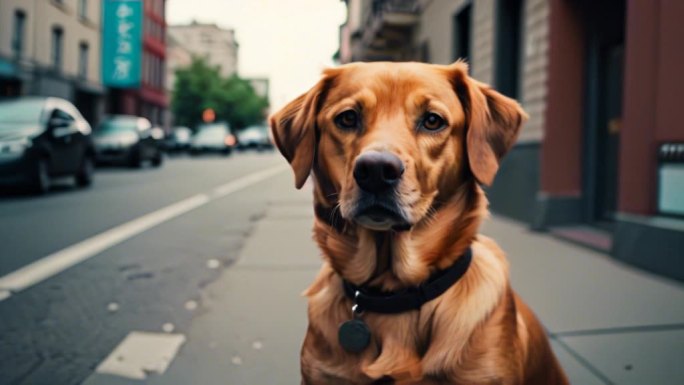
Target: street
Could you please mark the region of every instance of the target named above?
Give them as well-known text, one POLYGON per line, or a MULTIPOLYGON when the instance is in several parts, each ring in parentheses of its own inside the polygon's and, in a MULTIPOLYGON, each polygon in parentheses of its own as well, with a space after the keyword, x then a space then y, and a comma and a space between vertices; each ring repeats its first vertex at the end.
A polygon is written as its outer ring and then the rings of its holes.
MULTIPOLYGON (((186 302, 198 299, 202 288, 217 277, 221 270, 231 264, 255 221, 263 212, 274 187, 268 180, 210 202, 110 248, 76 266, 0 301, 0 384, 79 384, 130 330, 162 331, 162 325, 168 323, 181 330, 187 327, 193 312, 186 309, 186 302)), ((231 158, 218 157, 170 159, 162 169, 146 168, 139 170, 108 168, 99 171, 92 189, 78 190, 70 185, 58 185, 46 196, 3 196, 0 201, 0 277, 57 251, 151 212, 199 193, 205 193, 232 180, 275 165, 282 165, 282 160, 272 155, 240 154, 231 158)))
MULTIPOLYGON (((308 286, 320 265, 319 252, 311 240, 311 185, 295 191, 290 170, 276 153, 239 153, 230 157, 170 158, 161 169, 101 169, 92 188, 81 191, 66 184, 57 185, 47 196, 3 196, 0 205, 0 241, 2 245, 0 285, 15 285, 0 302, 0 384, 79 384, 88 385, 287 384, 299 382, 299 349, 306 326, 306 304, 300 293, 308 286), (64 270, 39 281, 29 273, 38 261, 52 260, 64 270), (64 256, 81 255, 81 262, 71 267, 60 264, 64 256)), ((510 257, 512 286, 532 307, 547 328, 555 352, 573 384, 680 384, 684 369, 678 363, 684 350, 684 286, 617 262, 605 255, 543 234, 530 232, 524 225, 495 215, 484 224, 482 232, 496 239, 510 257)))

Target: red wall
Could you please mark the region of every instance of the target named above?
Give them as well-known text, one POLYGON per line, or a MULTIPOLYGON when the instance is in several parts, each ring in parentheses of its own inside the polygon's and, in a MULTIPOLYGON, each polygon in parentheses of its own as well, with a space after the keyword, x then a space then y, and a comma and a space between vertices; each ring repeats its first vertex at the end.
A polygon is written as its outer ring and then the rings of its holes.
POLYGON ((681 118, 684 95, 684 48, 682 41, 684 34, 684 2, 679 0, 629 0, 627 11, 626 52, 623 110, 623 128, 621 134, 619 190, 619 211, 647 215, 655 214, 657 173, 657 148, 660 143, 666 141, 684 141, 684 124, 681 118))
POLYGON ((545 130, 542 144, 540 168, 541 178, 541 191, 553 196, 580 196, 582 188, 582 156, 584 61, 584 35, 580 17, 572 6, 572 1, 562 0, 550 0, 550 29, 547 108, 545 116, 545 130))

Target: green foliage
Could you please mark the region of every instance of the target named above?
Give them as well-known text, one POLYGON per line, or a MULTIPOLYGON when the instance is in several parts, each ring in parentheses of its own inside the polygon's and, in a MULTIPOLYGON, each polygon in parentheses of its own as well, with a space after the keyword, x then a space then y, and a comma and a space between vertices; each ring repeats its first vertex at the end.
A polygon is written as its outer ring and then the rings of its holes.
POLYGON ((202 122, 202 112, 209 107, 216 112, 216 121, 227 121, 235 130, 264 121, 264 112, 268 105, 268 100, 256 94, 248 81, 235 75, 227 79, 221 77, 218 68, 209 66, 204 59, 195 57, 189 67, 176 70, 176 79, 172 96, 172 109, 175 116, 176 124, 194 128, 202 122))

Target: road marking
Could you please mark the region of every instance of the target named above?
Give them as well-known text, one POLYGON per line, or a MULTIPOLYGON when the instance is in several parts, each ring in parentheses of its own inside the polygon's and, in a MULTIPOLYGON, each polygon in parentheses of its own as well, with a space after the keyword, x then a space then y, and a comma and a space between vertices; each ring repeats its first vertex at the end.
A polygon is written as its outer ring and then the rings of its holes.
POLYGON ((96 373, 114 375, 139 380, 144 380, 148 373, 156 373, 160 375, 164 373, 177 354, 182 344, 186 342, 186 337, 182 334, 155 333, 132 331, 125 338, 96 369, 96 373))
POLYGON ((11 292, 7 290, 0 290, 0 301, 1 301, 10 297, 11 296, 11 292))
MULTIPOLYGON (((16 292, 23 290, 63 271, 100 253, 105 250, 149 229, 213 201, 262 181, 286 169, 286 166, 276 166, 237 179, 215 188, 211 194, 198 194, 113 228, 40 259, 0 278, 0 294, 7 291, 16 292)), ((0 295, 0 300, 5 299, 0 295)))
POLYGON ((259 182, 277 174, 287 169, 288 166, 282 165, 260 171, 214 188, 211 198, 213 199, 220 198, 259 182))

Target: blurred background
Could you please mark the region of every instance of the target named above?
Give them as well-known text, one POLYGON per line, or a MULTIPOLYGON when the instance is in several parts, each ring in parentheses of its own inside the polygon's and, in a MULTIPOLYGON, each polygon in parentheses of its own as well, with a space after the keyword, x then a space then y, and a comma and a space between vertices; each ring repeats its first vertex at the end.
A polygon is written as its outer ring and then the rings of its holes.
POLYGON ((220 384, 298 383, 298 351, 306 325, 305 304, 299 295, 321 265, 309 236, 312 219, 310 186, 295 192, 289 169, 274 149, 266 117, 313 85, 324 68, 356 61, 418 61, 446 65, 460 58, 469 62, 471 76, 518 100, 531 117, 487 192, 493 215, 482 230, 499 241, 511 260, 513 286, 528 300, 547 328, 557 354, 574 384, 682 384, 684 375, 684 251, 684 131, 679 114, 684 94, 683 1, 673 0, 0 0, 0 384, 220 384))

